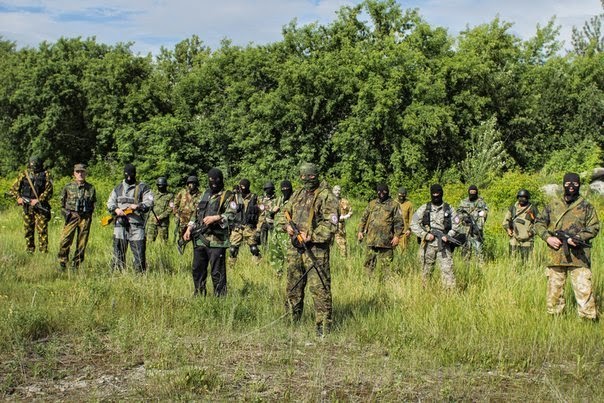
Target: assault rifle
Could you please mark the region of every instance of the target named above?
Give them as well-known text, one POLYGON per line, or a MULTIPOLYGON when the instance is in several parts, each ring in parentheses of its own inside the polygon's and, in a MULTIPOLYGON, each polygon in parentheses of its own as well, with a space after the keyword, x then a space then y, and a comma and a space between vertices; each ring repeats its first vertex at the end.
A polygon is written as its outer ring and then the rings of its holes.
MULTIPOLYGON (((42 205, 40 201, 33 206, 34 211, 38 211, 39 213, 43 213, 47 215, 51 214, 50 213, 50 209, 42 205)), ((31 202, 32 199, 26 197, 20 196, 24 203, 25 206, 25 204, 29 206, 31 202)))
POLYGON ((430 233, 434 236, 438 243, 438 248, 440 252, 441 251, 443 259, 446 255, 444 242, 442 238, 446 237, 447 241, 446 242, 453 245, 458 246, 462 246, 464 242, 461 241, 444 233, 443 231, 436 229, 430 229, 429 233, 430 233))
POLYGON ((551 235, 559 239, 562 243, 562 248, 568 264, 572 262, 571 254, 569 247, 570 246, 577 249, 587 248, 591 248, 591 245, 579 238, 576 234, 572 234, 566 231, 562 230, 557 230, 553 232, 550 232, 551 235), (567 242, 571 239, 576 246, 574 247, 567 242))
POLYGON ((483 235, 476 221, 472 215, 468 211, 464 209, 459 209, 459 213, 463 215, 463 222, 469 226, 470 230, 469 235, 477 238, 481 243, 483 240, 483 235))
MULTIPOLYGON (((101 218, 101 225, 104 227, 114 222, 117 216, 111 215, 106 215, 101 218)), ((131 208, 127 208, 123 210, 123 211, 126 217, 127 216, 134 213, 134 210, 130 209, 131 208)))
POLYGON ((291 240, 293 245, 298 251, 298 253, 307 255, 311 261, 311 266, 307 269, 296 283, 292 287, 289 291, 291 293, 302 281, 308 275, 311 270, 315 269, 324 289, 327 289, 323 278, 321 265, 305 240, 296 224, 292 220, 291 216, 287 210, 284 214, 288 224, 293 230, 294 234, 291 240))

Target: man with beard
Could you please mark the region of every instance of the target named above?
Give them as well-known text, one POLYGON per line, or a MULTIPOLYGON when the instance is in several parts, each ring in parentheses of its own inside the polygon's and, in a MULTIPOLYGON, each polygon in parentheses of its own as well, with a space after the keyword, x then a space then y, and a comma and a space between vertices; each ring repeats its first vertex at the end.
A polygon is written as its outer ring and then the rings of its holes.
POLYGON ((310 163, 303 163, 300 168, 300 179, 304 187, 293 194, 290 201, 283 209, 286 218, 291 218, 286 225, 286 230, 295 245, 288 249, 288 265, 287 294, 286 309, 291 313, 293 321, 298 322, 302 315, 304 303, 304 294, 307 282, 314 300, 316 329, 317 335, 321 337, 330 331, 332 318, 332 306, 331 283, 329 256, 331 242, 337 228, 339 215, 337 203, 334 196, 328 187, 327 183, 320 183, 317 165, 310 163))
POLYGON ((126 164, 124 168, 124 180, 113 189, 107 202, 107 209, 114 218, 113 255, 113 268, 122 270, 125 266, 125 257, 128 246, 131 248, 134 260, 134 267, 137 272, 142 272, 146 271, 145 219, 146 215, 153 206, 153 194, 151 190, 145 183, 136 181, 136 168, 131 164, 126 164))
POLYGON ((579 317, 593 320, 597 319, 597 311, 595 297, 592 290, 592 279, 590 249, 590 241, 599 233, 600 225, 596 210, 591 204, 580 195, 580 179, 577 173, 566 173, 563 179, 564 194, 562 198, 553 200, 545 207, 535 224, 535 231, 547 244, 550 249, 550 262, 547 267, 548 282, 546 300, 548 314, 554 315, 561 314, 565 306, 565 300, 563 296, 565 282, 568 275, 570 275, 579 317))
POLYGON ((169 234, 169 227, 170 215, 174 206, 174 195, 167 190, 168 184, 166 177, 159 177, 156 182, 158 190, 158 194, 155 196, 154 207, 148 221, 148 228, 147 230, 150 241, 155 241, 159 233, 159 237, 165 244, 168 240, 169 234))
POLYGON ((370 277, 378 265, 381 268, 383 277, 387 277, 390 273, 390 267, 393 261, 393 250, 399 243, 403 228, 403 222, 399 204, 390 197, 388 185, 380 184, 376 186, 377 198, 370 201, 362 216, 359 226, 357 238, 360 242, 364 240, 367 247, 365 261, 364 265, 370 277))
POLYGON ((286 228, 287 223, 284 214, 282 213, 289 201, 293 193, 292 183, 288 180, 284 180, 280 183, 281 195, 277 199, 275 207, 275 216, 273 238, 269 250, 269 257, 270 263, 275 269, 278 275, 282 275, 282 267, 286 258, 286 252, 290 243, 286 228))
POLYGON ((261 257, 256 234, 259 214, 258 199, 257 195, 251 192, 250 187, 250 181, 247 179, 242 179, 239 183, 237 192, 235 193, 234 198, 236 205, 236 213, 230 236, 230 262, 234 264, 237 258, 241 244, 245 241, 249 248, 254 259, 258 259, 261 257))
POLYGON ((466 234, 467 241, 462 248, 462 254, 469 257, 474 252, 481 261, 483 258, 484 229, 488 214, 488 208, 482 197, 479 196, 477 186, 471 185, 468 189, 468 197, 462 201, 458 209, 460 217, 461 223, 460 229, 466 234))
POLYGON ((180 190, 174 199, 174 207, 173 209, 175 217, 177 233, 176 234, 176 240, 179 252, 182 254, 187 242, 182 238, 195 211, 197 205, 202 194, 199 190, 199 181, 197 176, 189 176, 187 179, 185 188, 180 190))
POLYGON ((403 232, 402 236, 400 240, 399 247, 402 252, 406 251, 409 245, 409 241, 411 232, 410 228, 413 211, 413 204, 407 198, 407 189, 401 186, 398 190, 398 201, 399 203, 403 221, 403 232))
POLYGON ((530 193, 525 189, 521 189, 517 194, 517 202, 513 205, 509 207, 502 224, 509 237, 509 252, 511 256, 519 255, 522 260, 526 261, 532 253, 534 242, 534 225, 538 214, 538 210, 530 201, 530 193))
POLYGON ((9 192, 17 200, 17 204, 23 207, 23 216, 27 251, 31 253, 35 252, 35 232, 38 232, 39 252, 47 253, 48 249, 48 223, 51 217, 51 213, 49 201, 53 193, 53 183, 49 172, 43 169, 42 160, 36 156, 31 156, 27 169, 20 174, 13 184, 9 192))
POLYGON ((238 205, 232 196, 232 192, 224 189, 224 181, 222 172, 216 168, 212 168, 207 172, 208 182, 208 187, 203 194, 198 204, 194 215, 189 222, 182 238, 186 241, 192 240, 194 246, 192 268, 192 274, 194 285, 194 296, 206 296, 206 283, 209 266, 215 296, 224 296, 227 292, 226 251, 229 246, 229 225, 234 219, 238 205))
POLYGON ((345 257, 347 256, 346 223, 346 221, 351 217, 352 213, 352 207, 350 203, 347 199, 341 197, 341 187, 337 185, 333 187, 332 192, 336 198, 338 202, 340 214, 338 226, 335 236, 335 242, 339 249, 341 255, 345 257))
POLYGON ((437 259, 440 264, 442 285, 445 289, 454 290, 456 285, 453 267, 453 245, 458 231, 459 221, 450 205, 443 202, 443 187, 439 184, 435 184, 430 187, 431 201, 419 207, 413 215, 411 222, 411 230, 421 241, 419 257, 422 267, 422 277, 424 286, 426 286, 437 259))

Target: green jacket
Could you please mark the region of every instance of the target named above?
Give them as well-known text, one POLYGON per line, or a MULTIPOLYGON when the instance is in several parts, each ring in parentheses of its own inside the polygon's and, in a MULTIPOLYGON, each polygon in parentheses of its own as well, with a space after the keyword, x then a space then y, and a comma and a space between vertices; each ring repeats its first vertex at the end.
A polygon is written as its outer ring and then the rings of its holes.
POLYGON ((67 210, 81 214, 92 214, 97 200, 95 187, 91 184, 85 181, 81 186, 76 181, 72 181, 63 188, 61 196, 61 207, 67 210))
POLYGON ((151 213, 150 223, 157 225, 161 227, 167 227, 169 224, 169 217, 172 212, 172 208, 174 205, 174 194, 167 192, 165 193, 158 193, 154 201, 154 212, 160 222, 156 222, 155 216, 151 213))
POLYGON ((364 233, 364 240, 367 246, 382 248, 393 248, 391 241, 394 236, 401 238, 403 229, 403 221, 399 203, 391 198, 389 198, 382 203, 378 198, 370 201, 362 216, 359 226, 358 232, 364 233))

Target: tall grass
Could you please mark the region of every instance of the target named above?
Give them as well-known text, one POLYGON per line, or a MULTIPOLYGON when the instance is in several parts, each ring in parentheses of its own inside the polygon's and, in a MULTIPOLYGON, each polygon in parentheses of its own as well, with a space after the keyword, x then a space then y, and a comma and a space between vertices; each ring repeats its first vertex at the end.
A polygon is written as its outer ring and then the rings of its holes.
MULTIPOLYGON (((563 316, 551 317, 545 314, 545 245, 538 239, 534 258, 525 266, 507 256, 507 240, 499 227, 504 211, 493 212, 487 227, 488 248, 493 258, 482 265, 454 256, 459 289, 453 293, 441 290, 438 269, 428 287, 423 289, 416 261, 417 244, 408 254, 396 256, 394 275, 384 281, 367 277, 362 266, 363 249, 353 239, 360 213, 349 224, 349 257, 332 254, 332 276, 334 304, 334 330, 325 340, 314 336, 312 301, 308 295, 302 323, 292 325, 284 316, 285 276, 279 277, 266 260, 256 265, 243 247, 236 267, 228 267, 228 297, 192 298, 191 248, 181 257, 173 245, 148 244, 148 273, 111 272, 111 229, 94 224, 85 262, 78 272, 59 272, 56 257, 61 222, 50 223, 50 253, 29 255, 24 250, 20 217, 16 208, 0 213, 0 374, 0 396, 11 398, 123 399, 370 400, 419 399, 442 400, 462 399, 603 400, 604 388, 601 378, 604 361, 604 326, 578 319, 570 286, 566 290, 567 308, 563 316)), ((602 312, 604 241, 597 237, 593 250, 595 292, 602 312)))

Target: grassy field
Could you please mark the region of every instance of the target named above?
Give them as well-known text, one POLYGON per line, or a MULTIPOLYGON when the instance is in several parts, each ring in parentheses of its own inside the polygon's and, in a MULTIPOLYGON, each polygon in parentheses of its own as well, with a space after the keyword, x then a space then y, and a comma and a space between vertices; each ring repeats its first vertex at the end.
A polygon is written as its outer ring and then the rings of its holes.
MULTIPOLYGON (((61 222, 54 220, 50 227, 50 251, 47 255, 25 253, 19 210, 12 208, 0 213, 0 397, 9 400, 115 400, 134 399, 327 401, 408 400, 502 400, 604 401, 604 323, 579 320, 570 287, 566 287, 567 309, 561 317, 549 317, 545 312, 544 242, 538 240, 535 257, 526 268, 506 257, 507 242, 499 225, 504 211, 494 212, 487 230, 487 247, 494 258, 481 265, 455 257, 458 291, 449 294, 440 289, 438 270, 427 290, 422 288, 414 252, 396 257, 396 275, 384 282, 367 278, 362 267, 362 248, 352 241, 360 210, 349 224, 350 255, 347 260, 335 253, 332 257, 334 332, 324 339, 315 338, 310 295, 301 324, 291 325, 283 315, 285 282, 267 262, 253 264, 248 251, 243 249, 236 267, 228 267, 229 291, 227 298, 193 298, 190 274, 191 249, 182 258, 172 245, 148 244, 148 274, 110 272, 111 228, 101 228, 95 218, 86 261, 78 272, 58 273, 56 257, 61 222)), ((595 287, 600 312, 604 295, 604 241, 600 235, 593 250, 595 287)))

